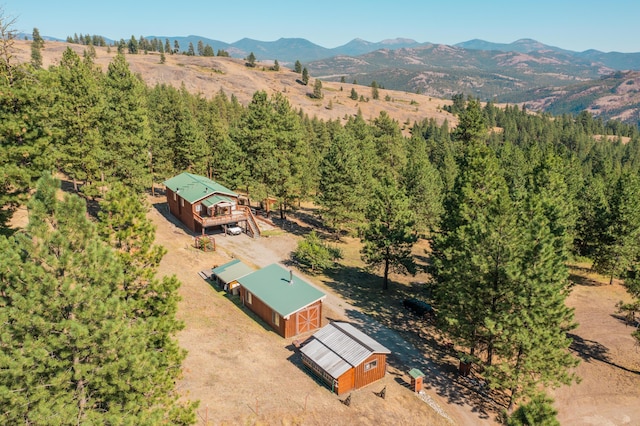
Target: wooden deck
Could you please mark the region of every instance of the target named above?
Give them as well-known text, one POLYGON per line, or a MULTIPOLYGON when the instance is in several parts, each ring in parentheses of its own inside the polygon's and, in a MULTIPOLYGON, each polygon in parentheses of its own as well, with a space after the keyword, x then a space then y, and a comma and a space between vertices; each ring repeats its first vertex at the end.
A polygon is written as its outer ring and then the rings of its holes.
POLYGON ((250 235, 255 238, 259 237, 261 233, 256 221, 256 220, 249 207, 240 205, 237 210, 233 211, 232 214, 211 217, 209 216, 201 216, 194 212, 194 217, 197 222, 201 224, 203 228, 205 228, 239 222, 246 221, 247 225, 247 230, 250 235))

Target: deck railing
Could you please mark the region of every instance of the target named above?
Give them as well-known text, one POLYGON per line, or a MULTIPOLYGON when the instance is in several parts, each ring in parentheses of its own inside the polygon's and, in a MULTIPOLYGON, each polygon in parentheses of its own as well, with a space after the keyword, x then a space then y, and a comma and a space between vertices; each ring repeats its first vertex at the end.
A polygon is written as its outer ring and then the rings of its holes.
POLYGON ((194 217, 196 221, 202 225, 202 227, 209 227, 234 223, 242 221, 246 221, 248 225, 248 232, 255 238, 260 236, 260 230, 254 217, 249 207, 240 205, 237 206, 238 210, 234 210, 231 214, 209 217, 211 216, 201 216, 194 212, 194 217))

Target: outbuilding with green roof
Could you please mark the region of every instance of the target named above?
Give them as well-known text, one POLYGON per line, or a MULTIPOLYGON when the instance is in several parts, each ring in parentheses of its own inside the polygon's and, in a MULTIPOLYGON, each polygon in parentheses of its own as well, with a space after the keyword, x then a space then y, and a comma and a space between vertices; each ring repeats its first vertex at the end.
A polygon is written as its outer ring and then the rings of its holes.
POLYGON ((318 329, 321 325, 322 311, 322 303, 326 296, 323 292, 303 279, 298 275, 278 264, 274 263, 242 277, 237 280, 240 285, 240 295, 244 305, 268 324, 281 336, 287 338, 318 329))

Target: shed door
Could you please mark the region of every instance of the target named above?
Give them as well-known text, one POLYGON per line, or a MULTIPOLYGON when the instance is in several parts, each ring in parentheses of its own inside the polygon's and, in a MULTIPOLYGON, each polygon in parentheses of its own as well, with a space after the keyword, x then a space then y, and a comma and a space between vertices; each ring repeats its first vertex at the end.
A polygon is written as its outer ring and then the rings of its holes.
POLYGON ((297 334, 313 330, 319 325, 319 304, 316 304, 301 311, 297 315, 297 334))

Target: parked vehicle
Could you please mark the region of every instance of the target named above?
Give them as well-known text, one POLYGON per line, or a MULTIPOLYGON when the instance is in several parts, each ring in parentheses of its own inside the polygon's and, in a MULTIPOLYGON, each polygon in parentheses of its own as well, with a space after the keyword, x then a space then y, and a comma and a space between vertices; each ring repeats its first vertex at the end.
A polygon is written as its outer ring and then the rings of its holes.
POLYGON ((240 235, 243 231, 243 229, 241 227, 237 226, 229 226, 231 227, 227 227, 226 233, 230 235, 240 235))
POLYGON ((434 315, 433 307, 429 304, 421 300, 414 298, 408 298, 403 301, 403 306, 415 315, 425 318, 430 317, 434 315))

